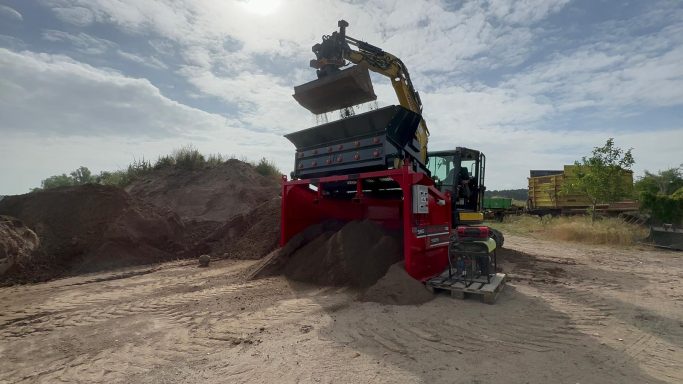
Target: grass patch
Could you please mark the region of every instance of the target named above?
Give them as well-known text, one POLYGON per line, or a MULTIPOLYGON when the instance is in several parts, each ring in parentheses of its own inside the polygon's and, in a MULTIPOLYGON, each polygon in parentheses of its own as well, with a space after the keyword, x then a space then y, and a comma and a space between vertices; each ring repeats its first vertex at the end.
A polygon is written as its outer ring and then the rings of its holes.
POLYGON ((641 226, 628 223, 619 218, 597 218, 595 222, 591 222, 591 218, 587 216, 554 217, 548 216, 542 217, 525 215, 519 216, 507 216, 502 223, 494 223, 490 225, 507 233, 530 236, 541 239, 567 241, 594 244, 619 245, 632 245, 646 237, 648 233, 647 229, 641 226))

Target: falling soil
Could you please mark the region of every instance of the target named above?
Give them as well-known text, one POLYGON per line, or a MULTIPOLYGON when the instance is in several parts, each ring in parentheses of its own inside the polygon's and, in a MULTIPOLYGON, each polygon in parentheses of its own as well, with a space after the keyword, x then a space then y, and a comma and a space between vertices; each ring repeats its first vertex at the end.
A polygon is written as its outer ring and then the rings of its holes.
POLYGON ((424 284, 410 276, 405 270, 405 266, 403 262, 399 262, 392 265, 384 276, 360 295, 361 301, 377 302, 378 303, 396 305, 417 305, 425 303, 433 299, 434 295, 425 288, 424 284))
POLYGON ((390 266, 403 258, 400 238, 386 231, 380 226, 369 221, 351 221, 345 225, 338 231, 326 231, 309 243, 296 250, 284 267, 284 275, 291 280, 306 282, 322 285, 362 287, 368 287, 376 282, 386 273, 390 266))

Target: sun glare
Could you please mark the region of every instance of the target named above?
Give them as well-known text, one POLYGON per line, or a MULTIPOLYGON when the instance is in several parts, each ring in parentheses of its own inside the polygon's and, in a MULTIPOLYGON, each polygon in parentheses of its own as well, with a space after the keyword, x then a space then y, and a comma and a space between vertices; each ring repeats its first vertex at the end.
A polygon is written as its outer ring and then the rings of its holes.
POLYGON ((273 13, 277 11, 281 4, 283 0, 241 0, 240 5, 248 12, 256 14, 265 16, 273 13))

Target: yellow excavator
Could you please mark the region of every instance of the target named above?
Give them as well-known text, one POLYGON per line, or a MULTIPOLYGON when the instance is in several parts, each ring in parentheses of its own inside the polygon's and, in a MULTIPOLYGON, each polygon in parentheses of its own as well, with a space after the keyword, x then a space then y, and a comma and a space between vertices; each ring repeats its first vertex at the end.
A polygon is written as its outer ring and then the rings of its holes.
MULTIPOLYGON (((313 112, 332 111, 376 99, 367 73, 367 69, 385 76, 389 78, 399 101, 400 105, 418 114, 422 115, 422 104, 418 93, 413 86, 408 70, 400 59, 380 48, 346 35, 347 22, 341 19, 338 23, 339 31, 323 37, 323 42, 314 45, 312 49, 317 58, 310 61, 310 66, 317 69, 318 80, 314 92, 310 86, 306 89, 295 88, 295 99, 305 107, 313 112), (340 69, 350 64, 356 65, 344 70, 340 69), (351 49, 350 45, 357 46, 357 50, 351 49)), ((427 160, 427 145, 429 132, 423 118, 416 131, 416 137, 419 143, 421 160, 425 164, 427 160)))
MULTIPOLYGON (((483 220, 482 205, 484 194, 485 155, 479 151, 462 147, 452 150, 427 153, 429 133, 425 120, 421 117, 423 108, 419 93, 415 90, 407 68, 399 58, 373 45, 346 35, 347 22, 341 19, 338 23, 339 31, 323 36, 322 41, 311 48, 316 58, 310 61, 310 66, 316 69, 318 79, 296 87, 293 97, 304 107, 315 114, 347 109, 353 106, 376 99, 368 71, 372 71, 389 78, 401 106, 419 115, 419 123, 415 131, 416 151, 415 156, 424 172, 430 175, 441 192, 450 192, 452 197, 452 226, 480 224, 483 220)), ((501 247, 504 239, 500 232, 491 229, 491 235, 501 247)), ((398 160, 394 158, 394 167, 398 168, 399 164, 398 160)))

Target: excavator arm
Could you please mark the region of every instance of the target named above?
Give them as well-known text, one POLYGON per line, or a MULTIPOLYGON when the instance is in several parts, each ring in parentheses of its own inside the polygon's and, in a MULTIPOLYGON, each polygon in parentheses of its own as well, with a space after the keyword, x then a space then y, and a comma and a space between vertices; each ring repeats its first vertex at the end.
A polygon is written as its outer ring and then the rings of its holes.
MULTIPOLYGON (((346 35, 347 22, 341 19, 338 23, 340 30, 334 32, 330 35, 323 36, 323 42, 313 46, 313 51, 316 55, 316 59, 310 62, 311 67, 317 68, 318 79, 335 76, 346 66, 350 63, 367 68, 372 71, 385 76, 389 78, 396 94, 400 105, 418 114, 422 115, 422 104, 418 93, 413 86, 408 70, 400 59, 378 47, 346 35), (357 49, 350 47, 354 45, 357 49)), ((421 119, 415 135, 420 146, 420 156, 423 163, 427 161, 427 145, 429 133, 425 120, 421 119)), ((360 98, 360 102, 368 100, 360 98)))

